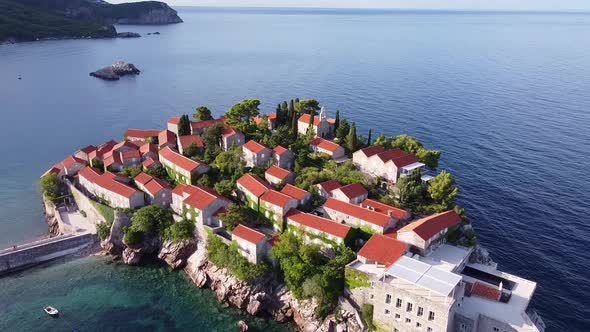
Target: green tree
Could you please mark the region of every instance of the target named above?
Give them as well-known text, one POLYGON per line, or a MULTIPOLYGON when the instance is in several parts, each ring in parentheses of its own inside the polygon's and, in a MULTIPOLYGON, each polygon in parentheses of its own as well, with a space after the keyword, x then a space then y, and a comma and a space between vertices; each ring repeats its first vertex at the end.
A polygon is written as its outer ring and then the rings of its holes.
POLYGON ((145 173, 146 173, 154 177, 165 180, 168 179, 168 175, 166 169, 160 164, 153 166, 145 169, 145 173))
POLYGON ((242 130, 244 133, 248 133, 252 131, 249 127, 251 124, 251 118, 252 118, 260 114, 259 108, 260 104, 260 101, 255 99, 246 99, 232 106, 225 115, 226 117, 226 123, 232 127, 242 130))
POLYGON ((180 117, 178 125, 178 135, 180 136, 189 135, 191 134, 191 130, 190 121, 188 115, 185 114, 180 117))
POLYGON ((195 226, 194 222, 186 219, 181 220, 183 221, 178 222, 174 222, 165 229, 162 237, 166 240, 174 242, 178 242, 180 241, 194 238, 194 234, 195 226))
POLYGON ((376 145, 380 145, 385 146, 387 143, 387 139, 384 134, 379 134, 374 143, 376 145))
POLYGON ((54 200, 61 196, 62 184, 59 179, 57 175, 52 173, 43 176, 40 181, 40 185, 46 197, 53 201, 54 200))
POLYGON ((208 108, 204 106, 199 106, 195 108, 196 112, 193 114, 193 118, 200 121, 208 120, 212 120, 213 119, 211 111, 208 108))
POLYGON ((307 99, 299 101, 296 105, 296 110, 301 114, 309 114, 313 116, 315 116, 317 111, 321 109, 320 105, 318 101, 314 99, 307 99))
POLYGON ((214 163, 217 168, 222 176, 230 176, 238 174, 241 175, 245 166, 245 162, 241 158, 241 150, 238 146, 234 144, 227 151, 219 153, 215 159, 214 163))
POLYGON ((189 146, 183 149, 183 154, 189 158, 194 157, 200 154, 201 150, 199 147, 197 147, 196 143, 192 142, 189 146))
POLYGON ((428 182, 427 190, 430 197, 434 203, 438 205, 435 209, 439 212, 447 210, 452 208, 455 199, 459 192, 459 188, 455 187, 455 181, 450 174, 444 170, 428 182))
POLYGON ((337 130, 336 130, 335 134, 337 139, 338 139, 338 143, 342 144, 346 141, 346 137, 350 130, 350 125, 349 125, 347 120, 345 118, 341 120, 337 130))
POLYGON ((214 188, 216 192, 225 197, 231 197, 231 196, 236 188, 235 183, 233 181, 226 179, 223 180, 219 181, 214 184, 214 188))
POLYGON ((398 203, 400 207, 406 209, 410 209, 418 207, 423 202, 424 190, 421 181, 421 174, 419 170, 415 170, 410 176, 403 176, 399 178, 395 186, 398 192, 398 203))
POLYGON ((372 137, 372 131, 370 128, 369 131, 367 141, 367 146, 370 146, 371 145, 372 137))
POLYGON ((439 161, 441 154, 441 152, 437 150, 430 150, 422 148, 419 148, 416 154, 419 160, 425 164, 429 167, 433 169, 435 169, 438 167, 439 161))
POLYGON ((230 204, 226 207, 227 212, 223 213, 218 217, 223 220, 224 226, 228 231, 231 231, 240 224, 247 225, 252 225, 256 223, 257 219, 252 210, 245 207, 234 204, 230 204))
POLYGON ((202 174, 197 181, 197 184, 201 186, 207 187, 211 187, 215 184, 214 183, 209 174, 202 174))
POLYGON ((353 122, 346 137, 346 146, 348 150, 350 153, 354 152, 357 148, 358 144, 357 139, 356 128, 356 124, 353 122))
POLYGON ((339 126, 340 122, 340 112, 341 111, 337 110, 335 116, 334 130, 337 130, 339 126))
POLYGON ((131 178, 134 178, 141 173, 142 173, 142 167, 140 166, 130 166, 124 169, 123 169, 122 173, 127 176, 131 178))
POLYGON ((124 229, 124 239, 127 244, 135 244, 140 241, 146 236, 151 236, 159 234, 162 235, 165 229, 171 225, 174 222, 172 216, 173 212, 169 209, 156 204, 143 207, 136 211, 131 218, 131 225, 124 229))
POLYGON ((396 148, 398 148, 406 152, 407 153, 415 153, 419 150, 417 149, 423 148, 422 144, 414 137, 407 135, 403 134, 405 135, 400 135, 394 138, 392 142, 392 146, 396 148))

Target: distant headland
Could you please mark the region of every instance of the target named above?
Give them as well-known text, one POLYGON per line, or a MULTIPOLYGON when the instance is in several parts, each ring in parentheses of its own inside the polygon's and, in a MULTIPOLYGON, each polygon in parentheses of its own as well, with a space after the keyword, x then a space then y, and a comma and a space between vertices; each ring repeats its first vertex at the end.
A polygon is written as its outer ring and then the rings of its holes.
POLYGON ((103 38, 114 38, 118 37, 114 24, 157 25, 179 23, 183 22, 176 11, 163 2, 153 1, 146 1, 130 3, 113 4, 100 0, 65 0, 55 1, 33 0, 0 0, 0 22, 6 22, 0 26, 0 43, 8 43, 54 39, 103 38))

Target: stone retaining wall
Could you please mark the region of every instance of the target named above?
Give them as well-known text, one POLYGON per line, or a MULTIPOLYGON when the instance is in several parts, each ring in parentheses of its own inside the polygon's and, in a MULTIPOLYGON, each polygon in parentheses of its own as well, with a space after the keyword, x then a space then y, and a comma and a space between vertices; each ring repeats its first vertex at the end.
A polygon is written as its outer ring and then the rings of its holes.
POLYGON ((82 192, 76 188, 73 184, 67 183, 69 189, 73 196, 80 211, 84 211, 86 213, 86 217, 91 221, 96 224, 106 222, 105 218, 102 215, 95 207, 91 200, 82 192))

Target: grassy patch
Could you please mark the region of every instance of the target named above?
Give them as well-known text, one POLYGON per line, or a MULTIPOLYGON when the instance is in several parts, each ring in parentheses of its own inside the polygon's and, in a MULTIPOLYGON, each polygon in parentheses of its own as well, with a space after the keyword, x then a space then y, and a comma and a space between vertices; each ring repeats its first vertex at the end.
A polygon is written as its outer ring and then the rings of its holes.
POLYGON ((349 267, 345 267, 345 284, 348 289, 352 289, 362 287, 370 287, 369 277, 367 274, 349 267))
POLYGON ((114 221, 114 214, 115 210, 103 204, 97 202, 91 201, 94 206, 105 219, 106 222, 112 224, 114 221))

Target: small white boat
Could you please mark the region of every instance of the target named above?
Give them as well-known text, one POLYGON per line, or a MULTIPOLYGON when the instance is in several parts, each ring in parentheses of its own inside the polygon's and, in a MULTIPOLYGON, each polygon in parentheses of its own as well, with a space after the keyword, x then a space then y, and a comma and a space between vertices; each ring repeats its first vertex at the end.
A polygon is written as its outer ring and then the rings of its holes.
POLYGON ((44 308, 44 310, 48 315, 52 316, 56 316, 60 313, 59 312, 56 308, 49 306, 48 306, 44 308))

